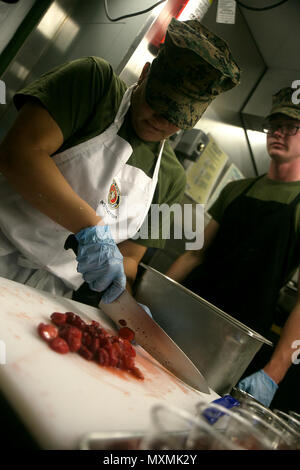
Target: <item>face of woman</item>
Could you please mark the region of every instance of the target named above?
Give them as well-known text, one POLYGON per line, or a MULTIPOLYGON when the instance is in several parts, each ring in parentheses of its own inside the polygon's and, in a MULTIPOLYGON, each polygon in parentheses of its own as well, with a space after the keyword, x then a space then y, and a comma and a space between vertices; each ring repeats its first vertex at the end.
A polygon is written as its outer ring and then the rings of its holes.
POLYGON ((158 114, 147 104, 145 97, 145 90, 147 77, 142 79, 133 92, 131 104, 131 119, 134 130, 140 139, 147 142, 157 142, 167 138, 174 134, 180 129, 158 114))

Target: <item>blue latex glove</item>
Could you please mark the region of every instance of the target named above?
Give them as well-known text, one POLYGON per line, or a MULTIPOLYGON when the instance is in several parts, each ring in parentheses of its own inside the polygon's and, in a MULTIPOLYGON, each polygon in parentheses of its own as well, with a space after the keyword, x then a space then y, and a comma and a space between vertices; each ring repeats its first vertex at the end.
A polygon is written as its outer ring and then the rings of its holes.
POLYGON ((147 306, 141 303, 138 303, 145 311, 151 318, 153 318, 150 310, 147 306))
POLYGON ((274 382, 272 378, 267 375, 263 370, 261 370, 243 379, 237 384, 237 388, 246 392, 250 394, 257 400, 264 405, 268 407, 271 403, 277 389, 278 389, 278 385, 274 382))
POLYGON ((105 291, 102 297, 103 303, 109 303, 113 301, 125 290, 126 284, 126 278, 123 265, 123 257, 112 237, 109 226, 99 226, 89 227, 78 232, 75 236, 78 242, 77 260, 78 264, 77 271, 83 275, 84 280, 88 283, 90 288, 95 291, 101 292, 105 291))

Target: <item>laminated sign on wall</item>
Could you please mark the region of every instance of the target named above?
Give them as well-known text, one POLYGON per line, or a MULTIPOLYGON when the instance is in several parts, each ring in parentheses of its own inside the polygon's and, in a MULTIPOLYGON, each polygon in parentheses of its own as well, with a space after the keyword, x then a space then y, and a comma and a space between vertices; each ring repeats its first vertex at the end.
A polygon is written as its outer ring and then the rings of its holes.
POLYGON ((217 180, 221 173, 228 159, 228 157, 218 146, 212 136, 208 133, 209 142, 197 161, 191 164, 186 171, 187 184, 186 187, 185 194, 199 204, 205 204, 208 200, 217 180))

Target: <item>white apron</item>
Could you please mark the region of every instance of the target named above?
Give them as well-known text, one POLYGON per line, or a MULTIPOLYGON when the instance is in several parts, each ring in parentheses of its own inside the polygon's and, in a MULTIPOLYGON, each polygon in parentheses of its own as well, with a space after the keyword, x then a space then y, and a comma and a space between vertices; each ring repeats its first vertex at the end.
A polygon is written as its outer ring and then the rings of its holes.
MULTIPOLYGON (((114 121, 105 132, 54 156, 53 159, 60 171, 76 193, 91 206, 110 228, 113 238, 117 244, 134 236, 141 226, 149 210, 157 182, 164 141, 161 143, 153 177, 149 178, 143 171, 126 163, 132 154, 132 146, 117 134, 124 120, 125 115, 129 108, 134 85, 125 92, 114 121)), ((78 289, 83 282, 82 275, 77 272, 77 264, 74 253, 70 250, 64 250, 64 243, 70 232, 35 209, 16 192, 12 188, 4 177, 0 174, 0 276, 60 295, 70 296, 72 291, 78 289)))

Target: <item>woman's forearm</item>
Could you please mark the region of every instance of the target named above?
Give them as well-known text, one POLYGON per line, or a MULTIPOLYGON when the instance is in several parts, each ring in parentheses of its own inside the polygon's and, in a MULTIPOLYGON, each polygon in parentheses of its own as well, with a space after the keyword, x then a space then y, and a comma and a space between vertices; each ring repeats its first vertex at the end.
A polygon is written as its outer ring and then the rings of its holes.
POLYGON ((180 283, 188 276, 191 271, 201 263, 202 259, 201 253, 199 256, 199 252, 193 251, 188 251, 183 253, 179 258, 175 260, 168 270, 165 275, 180 283))
POLYGON ((0 149, 0 170, 17 192, 34 207, 60 225, 74 233, 86 227, 96 225, 101 219, 96 213, 94 209, 78 196, 63 176, 54 162, 46 152, 40 149, 29 149, 5 148, 3 145, 0 149))
MULTIPOLYGON (((290 314, 285 324, 279 341, 268 364, 264 367, 264 371, 278 384, 284 377, 292 363, 293 359, 293 353, 295 353, 295 342, 300 340, 300 305, 298 302, 290 314)), ((299 374, 300 372, 300 365, 299 367, 299 374)))
POLYGON ((63 133, 56 122, 44 107, 34 101, 29 101, 23 105, 14 123, 0 145, 0 170, 15 190, 35 208, 68 230, 75 233, 84 228, 95 225, 101 220, 96 214, 95 210, 77 195, 61 173, 51 157, 62 145, 64 141, 63 133))
POLYGON ((181 255, 178 259, 175 260, 166 273, 167 276, 173 279, 178 282, 182 282, 190 273, 191 271, 203 262, 205 255, 207 249, 212 243, 216 236, 219 229, 219 223, 212 218, 205 228, 204 235, 204 242, 203 247, 199 250, 195 250, 187 251, 181 255))

